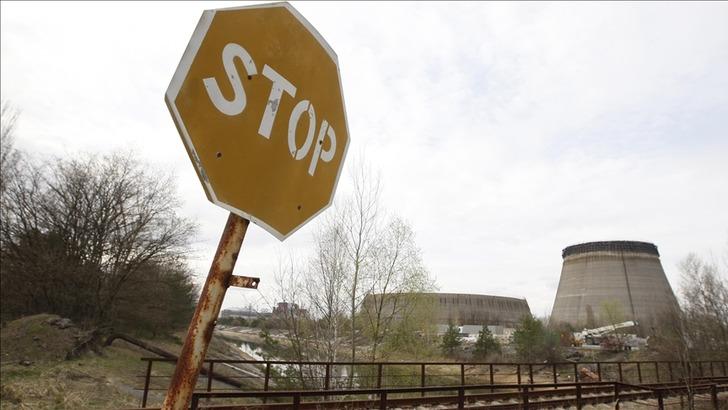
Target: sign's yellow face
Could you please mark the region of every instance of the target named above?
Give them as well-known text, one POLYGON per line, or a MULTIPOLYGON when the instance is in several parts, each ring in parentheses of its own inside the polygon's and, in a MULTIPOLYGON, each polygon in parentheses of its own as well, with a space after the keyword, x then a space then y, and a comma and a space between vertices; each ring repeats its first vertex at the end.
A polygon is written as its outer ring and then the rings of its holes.
POLYGON ((209 200, 258 224, 282 240, 326 208, 331 203, 348 145, 349 137, 336 55, 310 24, 288 3, 205 11, 202 16, 170 84, 165 99, 209 200))

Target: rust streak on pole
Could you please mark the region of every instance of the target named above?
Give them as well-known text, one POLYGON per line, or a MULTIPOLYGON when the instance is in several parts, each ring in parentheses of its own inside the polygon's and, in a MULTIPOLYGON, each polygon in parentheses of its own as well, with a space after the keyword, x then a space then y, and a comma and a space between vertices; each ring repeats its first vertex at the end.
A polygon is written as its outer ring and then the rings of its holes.
POLYGON ((216 320, 220 310, 240 248, 249 224, 248 220, 230 213, 211 266, 207 279, 201 292, 199 301, 190 324, 185 341, 180 354, 172 380, 162 407, 165 410, 182 410, 187 408, 193 393, 213 332, 216 320))

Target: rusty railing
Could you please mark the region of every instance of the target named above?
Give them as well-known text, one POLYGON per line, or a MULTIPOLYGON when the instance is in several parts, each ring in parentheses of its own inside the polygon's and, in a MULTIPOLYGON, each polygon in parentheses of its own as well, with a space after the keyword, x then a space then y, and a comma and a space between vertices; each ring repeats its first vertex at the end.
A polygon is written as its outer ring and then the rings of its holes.
MULTIPOLYGON (((306 391, 311 390, 332 391, 345 385, 350 376, 340 371, 355 368, 354 381, 359 388, 421 388, 446 385, 463 386, 483 385, 482 380, 489 386, 519 385, 534 385, 537 379, 547 379, 556 390, 574 383, 596 382, 644 384, 649 383, 655 384, 708 377, 728 377, 728 361, 706 361, 683 363, 677 361, 577 362, 537 363, 445 362, 315 362, 238 360, 222 359, 205 359, 204 364, 206 376, 196 386, 197 391, 213 392, 232 391, 239 392, 241 388, 255 392, 267 392, 281 389, 306 391), (586 367, 593 376, 588 380, 583 377, 581 370, 586 367), (223 366, 233 368, 227 375, 221 375, 219 371, 223 366), (213 387, 213 379, 229 387, 213 387), (237 365, 247 365, 245 369, 236 368, 237 365)), ((153 374, 153 364, 161 362, 174 365, 176 358, 153 358, 145 357, 146 368, 141 406, 146 407, 150 391, 166 390, 170 375, 153 374), (155 387, 152 380, 160 380, 155 387)), ((419 390, 423 397, 426 390, 419 390)), ((492 393, 496 387, 489 387, 492 393)), ((269 396, 262 395, 263 400, 269 396)))

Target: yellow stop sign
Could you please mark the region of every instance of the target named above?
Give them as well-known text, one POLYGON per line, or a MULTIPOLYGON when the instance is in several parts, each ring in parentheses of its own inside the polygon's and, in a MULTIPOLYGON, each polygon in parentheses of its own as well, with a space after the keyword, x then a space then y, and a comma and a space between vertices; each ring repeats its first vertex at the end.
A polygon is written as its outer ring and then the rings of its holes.
POLYGON ((210 201, 256 223, 283 240, 331 204, 349 142, 349 135, 336 54, 315 29, 288 2, 263 5, 204 11, 167 90, 165 100, 207 195, 210 201))

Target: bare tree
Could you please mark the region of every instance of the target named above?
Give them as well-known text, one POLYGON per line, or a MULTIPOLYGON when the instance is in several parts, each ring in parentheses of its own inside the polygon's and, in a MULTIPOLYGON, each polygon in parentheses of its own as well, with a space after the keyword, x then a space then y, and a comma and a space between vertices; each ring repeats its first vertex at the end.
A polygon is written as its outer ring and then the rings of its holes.
MULTIPOLYGON (((288 343, 279 353, 285 357, 299 362, 308 361, 318 361, 328 357, 332 354, 330 350, 336 343, 327 341, 324 336, 331 330, 328 324, 332 321, 322 318, 325 323, 322 327, 319 318, 315 317, 309 309, 313 305, 315 313, 328 312, 324 302, 319 297, 312 303, 311 292, 313 286, 306 285, 315 279, 302 269, 299 263, 290 255, 287 260, 280 259, 278 271, 275 276, 277 291, 277 298, 282 301, 273 311, 275 319, 280 322, 280 326, 285 331, 284 336, 288 343)), ((319 369, 299 364, 285 369, 289 377, 297 379, 300 387, 320 387, 317 382, 319 369)))
MULTIPOLYGON (((14 134, 15 128, 19 114, 17 110, 10 105, 7 101, 2 101, 0 108, 0 197, 4 194, 6 187, 14 178, 17 173, 17 165, 20 160, 20 153, 15 147, 15 138, 14 134)), ((5 220, 5 214, 0 212, 0 218, 5 220)), ((0 211, 4 213, 4 206, 0 211)))
MULTIPOLYGON (((357 344, 363 328, 372 341, 372 353, 375 358, 395 318, 409 315, 416 307, 411 293, 431 289, 432 282, 424 266, 410 226, 398 218, 387 219, 379 203, 380 183, 365 167, 357 167, 352 179, 353 191, 329 211, 320 228, 314 235, 314 247, 305 269, 293 266, 277 281, 281 299, 290 303, 294 301, 307 309, 306 317, 288 317, 283 324, 292 348, 292 355, 298 359, 336 360, 348 340, 351 353, 351 363, 355 362, 358 353, 357 344), (365 296, 371 299, 373 295, 387 295, 383 297, 374 296, 376 302, 362 308, 365 296), (343 337, 348 325, 349 337, 343 337)), ((355 371, 353 363, 348 372, 348 384, 352 387, 355 371)))
POLYGON ((398 218, 393 218, 380 233, 373 254, 373 268, 368 281, 368 293, 361 309, 361 314, 365 321, 364 325, 371 339, 371 360, 377 360, 378 348, 388 334, 394 322, 408 320, 417 306, 417 294, 434 289, 433 282, 423 264, 420 250, 416 245, 413 231, 407 223, 398 218))
POLYGON ((706 262, 694 254, 689 254, 680 264, 680 269, 683 275, 682 291, 683 303, 683 311, 686 321, 685 325, 691 338, 697 342, 692 346, 699 357, 715 359, 716 354, 728 359, 728 282, 716 264, 706 262))
POLYGON ((10 180, 3 195, 2 250, 3 306, 22 314, 50 311, 98 324, 113 318, 119 297, 127 286, 143 279, 149 268, 179 267, 184 261, 195 225, 177 214, 179 205, 171 178, 150 173, 145 165, 126 155, 115 154, 103 157, 89 156, 79 159, 61 159, 36 165, 24 160, 19 167, 17 177, 10 180))
MULTIPOLYGON (((343 245, 346 253, 346 262, 349 266, 350 277, 348 289, 350 304, 351 335, 350 339, 351 349, 351 362, 356 361, 356 340, 357 334, 356 313, 363 299, 363 292, 359 292, 362 282, 372 269, 380 218, 380 183, 379 178, 372 177, 371 171, 363 166, 357 166, 352 178, 354 189, 352 195, 336 210, 341 228, 339 239, 343 245)), ((353 378, 353 364, 350 373, 353 378)))
POLYGON ((306 282, 306 290, 312 313, 316 320, 317 334, 322 342, 324 360, 336 361, 342 342, 343 327, 346 320, 346 288, 348 275, 343 244, 339 241, 342 225, 335 223, 331 223, 324 226, 315 236, 315 252, 311 260, 306 282))
POLYGON ((651 348, 663 356, 671 359, 677 357, 681 363, 680 370, 687 387, 688 408, 695 408, 695 399, 691 386, 695 371, 692 365, 695 361, 728 359, 728 281, 715 263, 709 263, 694 254, 690 254, 678 264, 682 274, 681 293, 681 310, 667 313, 661 320, 656 335, 650 341, 651 348))

